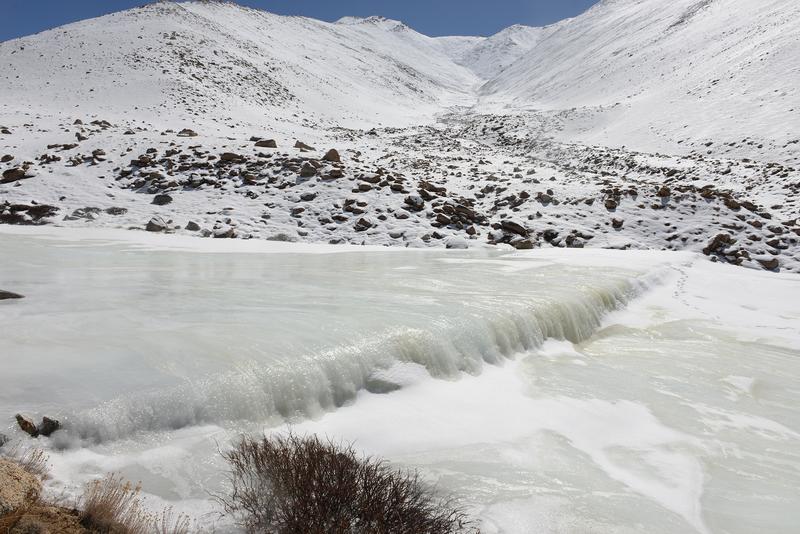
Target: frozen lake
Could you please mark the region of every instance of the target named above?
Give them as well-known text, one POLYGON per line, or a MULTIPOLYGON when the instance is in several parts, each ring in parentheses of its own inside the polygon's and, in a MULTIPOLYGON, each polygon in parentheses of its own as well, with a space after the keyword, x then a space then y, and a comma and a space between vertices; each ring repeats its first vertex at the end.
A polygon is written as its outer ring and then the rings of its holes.
POLYGON ((11 417, 18 412, 59 417, 67 428, 42 444, 51 450, 53 490, 71 492, 99 472, 116 471, 142 483, 154 505, 166 501, 197 516, 214 510, 208 493, 221 489, 223 467, 215 452, 241 433, 293 429, 355 442, 358 449, 422 471, 426 478, 462 498, 488 533, 581 532, 715 533, 798 532, 800 516, 800 278, 714 265, 687 254, 597 251, 539 251, 527 254, 478 251, 385 251, 201 241, 86 233, 79 238, 53 230, 0 232, 0 288, 25 294, 24 300, 1 302, 0 431, 19 438, 11 417))

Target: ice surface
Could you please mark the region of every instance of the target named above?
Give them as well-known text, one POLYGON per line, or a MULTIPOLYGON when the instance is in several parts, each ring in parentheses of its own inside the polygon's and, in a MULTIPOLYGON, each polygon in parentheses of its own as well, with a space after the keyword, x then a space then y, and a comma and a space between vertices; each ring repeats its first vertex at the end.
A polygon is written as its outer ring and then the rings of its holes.
POLYGON ((490 533, 612 532, 791 533, 800 525, 796 487, 800 484, 800 419, 797 413, 800 356, 798 276, 765 274, 705 262, 687 254, 620 251, 542 251, 509 253, 476 251, 371 251, 318 254, 279 253, 267 246, 244 253, 236 241, 205 251, 207 240, 184 238, 176 249, 145 243, 51 231, 0 234, 9 261, 0 264, 2 282, 27 298, 0 306, 5 359, 0 382, 0 410, 8 414, 21 410, 63 417, 68 431, 42 444, 51 449, 53 476, 49 491, 75 493, 83 481, 110 470, 143 482, 153 507, 162 502, 199 516, 214 511, 208 493, 223 488, 218 450, 243 432, 296 430, 355 442, 357 449, 421 471, 426 479, 457 495, 490 533))

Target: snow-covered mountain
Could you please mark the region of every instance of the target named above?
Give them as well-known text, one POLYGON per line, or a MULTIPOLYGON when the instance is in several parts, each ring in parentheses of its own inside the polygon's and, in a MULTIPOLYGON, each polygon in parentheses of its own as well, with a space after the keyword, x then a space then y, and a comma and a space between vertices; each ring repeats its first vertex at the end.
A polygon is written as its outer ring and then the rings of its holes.
POLYGON ((657 141, 695 139, 740 144, 744 138, 755 140, 757 144, 773 144, 776 152, 787 155, 783 145, 800 137, 800 3, 782 0, 604 0, 583 15, 558 25, 522 58, 484 85, 480 94, 516 107, 562 110, 576 107, 603 108, 601 113, 576 127, 589 133, 582 136, 594 142, 614 141, 618 144, 658 145, 657 141))
POLYGON ((0 223, 142 228, 207 235, 416 246, 473 246, 486 245, 691 249, 720 260, 756 268, 800 270, 800 93, 800 4, 783 0, 604 0, 582 15, 544 28, 514 26, 488 37, 428 37, 393 19, 348 17, 332 23, 299 17, 283 17, 221 1, 160 2, 0 44, 0 223))

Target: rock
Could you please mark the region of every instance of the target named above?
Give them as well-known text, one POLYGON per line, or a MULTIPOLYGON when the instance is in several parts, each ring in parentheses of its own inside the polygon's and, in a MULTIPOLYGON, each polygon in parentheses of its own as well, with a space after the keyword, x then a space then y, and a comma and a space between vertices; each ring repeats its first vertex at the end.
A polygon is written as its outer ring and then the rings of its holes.
POLYGON ((149 232, 164 232, 167 228, 167 223, 160 217, 156 216, 149 221, 146 226, 146 230, 149 232))
POLYGON ((770 270, 777 270, 780 265, 778 258, 755 258, 765 269, 770 270))
POLYGON ((522 225, 517 222, 510 220, 502 220, 501 223, 501 227, 505 230, 519 235, 524 237, 528 237, 528 231, 522 225))
POLYGON ((326 178, 335 179, 344 177, 344 173, 341 169, 335 168, 329 171, 326 178))
POLYGON ((23 297, 25 296, 19 294, 8 291, 2 290, 0 290, 0 300, 19 299, 25 298, 23 297))
POLYGON ((325 161, 339 163, 341 162, 340 153, 335 149, 331 149, 321 158, 325 161))
POLYGON ((45 416, 39 426, 39 433, 43 436, 48 437, 52 434, 60 429, 61 425, 59 421, 45 416))
POLYGON ((226 153, 222 153, 219 157, 221 161, 228 162, 232 162, 239 163, 244 162, 244 158, 240 155, 233 153, 227 152, 226 153))
POLYGON ((559 232, 553 229, 548 229, 543 232, 543 237, 547 242, 551 242, 555 240, 559 237, 559 232))
POLYGON ((0 180, 0 184, 12 183, 26 178, 26 171, 21 168, 12 168, 4 171, 0 180))
POLYGON ((469 247, 467 240, 462 237, 456 236, 451 236, 445 239, 445 247, 448 249, 468 249, 469 247))
POLYGON ((0 458, 0 518, 25 506, 27 502, 32 502, 36 500, 41 492, 41 481, 35 476, 24 469, 18 464, 8 459, 0 458))
POLYGON ((277 143, 274 139, 270 139, 268 140, 260 140, 256 141, 255 145, 256 147, 269 148, 277 148, 277 143))
POLYGON ((612 227, 617 230, 623 228, 624 224, 624 221, 619 219, 613 218, 612 219, 612 227))
POLYGON ((734 244, 736 241, 728 234, 719 234, 715 236, 703 250, 704 255, 710 255, 718 252, 730 245, 734 244))
POLYGON ((176 135, 179 137, 195 137, 199 135, 194 131, 190 129, 186 128, 187 129, 183 129, 176 135))
POLYGON ((37 437, 39 434, 39 430, 38 428, 31 418, 28 417, 21 414, 16 414, 15 418, 21 430, 33 437, 37 437))
POLYGON ((671 196, 671 191, 669 187, 665 186, 661 186, 656 193, 656 197, 657 196, 661 198, 666 198, 671 196))
POLYGON ((167 205, 173 201, 173 199, 170 195, 164 194, 155 195, 151 204, 159 206, 167 205))
POLYGON ((436 218, 436 222, 439 224, 443 226, 447 226, 451 224, 451 219, 445 215, 441 213, 439 213, 436 218))
POLYGON ((518 239, 511 242, 511 244, 515 249, 520 250, 528 250, 533 249, 533 242, 529 239, 518 239))
POLYGON ((235 238, 235 229, 231 227, 225 226, 223 227, 214 229, 213 234, 214 238, 235 238))
POLYGON ((308 162, 305 162, 300 169, 299 175, 304 178, 308 178, 316 176, 317 172, 316 168, 308 162))
POLYGON ((128 212, 127 208, 117 207, 110 207, 105 210, 106 213, 110 215, 115 216, 123 215, 128 212))
POLYGON ((298 140, 295 144, 294 148, 302 150, 311 151, 315 150, 315 148, 302 142, 298 140))
POLYGON ((606 199, 604 204, 607 210, 612 211, 610 210, 615 210, 618 206, 618 204, 614 199, 608 198, 610 199, 606 199))
POLYGON ((307 201, 312 201, 317 197, 317 193, 313 192, 306 192, 301 195, 301 200, 304 201, 309 202, 307 201))
POLYGON ((193 221, 189 221, 191 222, 188 222, 185 228, 186 230, 195 232, 200 230, 201 228, 199 224, 193 221))
POLYGON ((404 203, 412 209, 416 211, 420 211, 424 208, 425 202, 419 195, 410 195, 404 199, 404 203))
POLYGON ((369 229, 373 226, 372 222, 365 218, 362 218, 356 223, 355 228, 356 231, 361 232, 365 231, 369 229))
POLYGON ((5 163, 12 161, 14 158, 14 156, 12 155, 5 155, 0 158, 0 162, 5 163))

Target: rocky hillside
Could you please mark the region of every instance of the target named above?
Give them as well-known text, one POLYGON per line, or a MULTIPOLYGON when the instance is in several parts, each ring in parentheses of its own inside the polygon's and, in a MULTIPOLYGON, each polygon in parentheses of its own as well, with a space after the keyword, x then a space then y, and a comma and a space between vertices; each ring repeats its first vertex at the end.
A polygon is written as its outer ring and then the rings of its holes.
POLYGON ((694 250, 718 261, 773 271, 800 269, 800 174, 799 67, 789 60, 799 54, 798 5, 776 0, 605 0, 581 16, 544 28, 512 27, 492 37, 426 37, 400 22, 378 17, 343 19, 335 23, 275 15, 221 2, 158 3, 0 44, 0 165, 0 223, 127 228, 208 236, 407 246, 613 247, 694 250))

